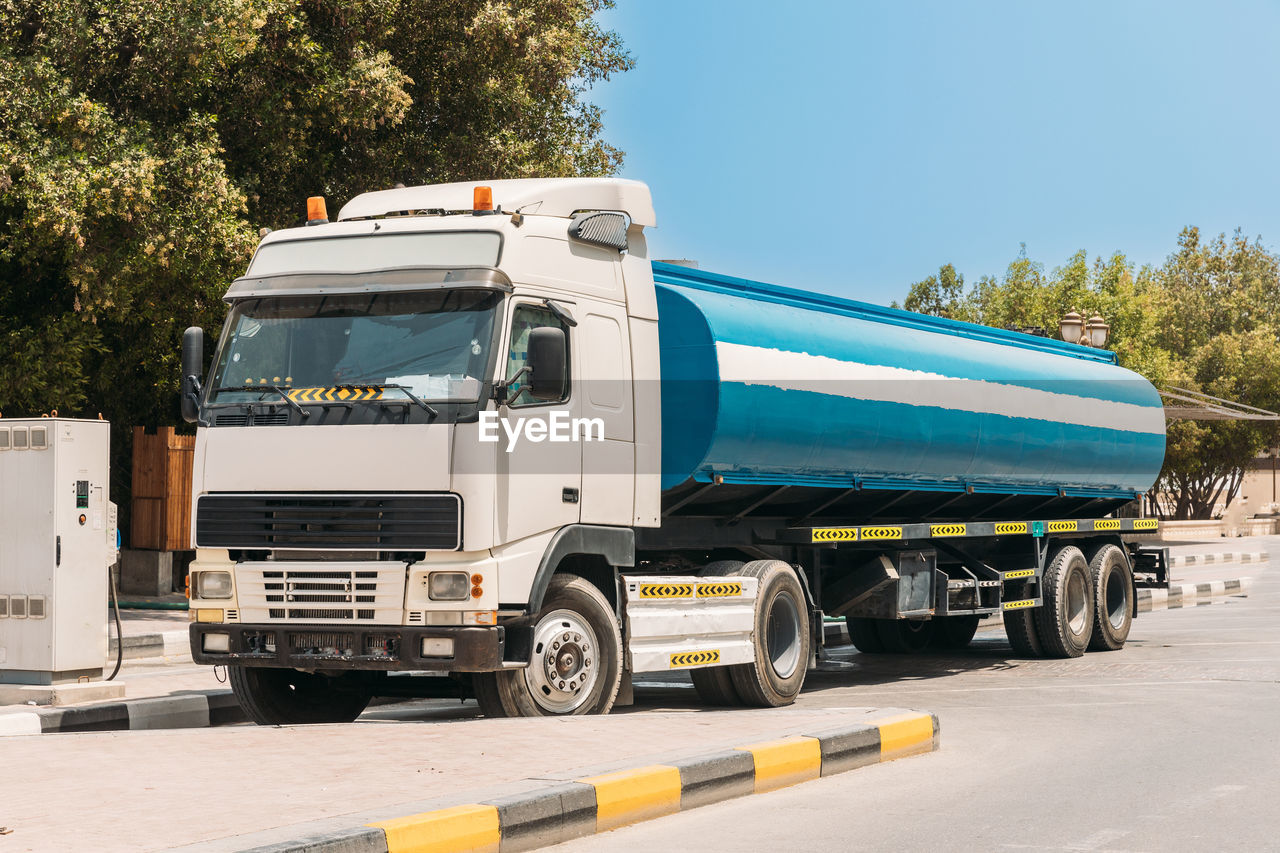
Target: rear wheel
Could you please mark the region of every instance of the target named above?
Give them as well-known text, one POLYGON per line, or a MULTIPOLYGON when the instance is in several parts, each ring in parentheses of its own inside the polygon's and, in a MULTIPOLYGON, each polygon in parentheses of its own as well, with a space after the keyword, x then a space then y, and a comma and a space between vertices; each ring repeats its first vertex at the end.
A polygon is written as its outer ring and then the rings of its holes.
POLYGON ((353 673, 331 676, 290 669, 233 666, 228 668, 229 680, 235 696, 247 716, 259 725, 278 725, 351 722, 363 712, 371 698, 368 681, 359 674, 353 673))
POLYGON ((1088 649, 1092 651, 1120 650, 1128 638, 1132 623, 1133 601, 1133 578, 1127 557, 1122 549, 1110 544, 1098 548, 1089 565, 1094 596, 1094 618, 1088 649))
POLYGON ((621 637, 611 604, 597 588, 584 578, 566 574, 553 576, 533 631, 531 662, 524 669, 476 674, 473 679, 477 699, 485 716, 531 717, 606 714, 613 707, 621 682, 621 637))
POLYGON ((777 707, 793 703, 803 684, 808 667, 810 644, 808 610, 803 590, 793 568, 783 561, 765 560, 747 563, 733 574, 741 576, 755 576, 758 580, 753 632, 754 662, 729 667, 730 676, 738 695, 746 705, 777 707))
POLYGON ((879 636, 885 652, 893 654, 912 654, 920 652, 927 648, 935 632, 934 620, 918 619, 876 619, 879 636))
POLYGON ((1094 622, 1094 601, 1092 581, 1087 563, 1081 551, 1073 546, 1064 546, 1054 554, 1043 576, 1043 605, 1035 611, 1036 634, 1046 655, 1052 657, 1080 657, 1088 646, 1094 622))
POLYGON ((956 615, 937 618, 932 639, 932 645, 936 648, 953 650, 967 647, 976 633, 979 622, 979 617, 975 615, 956 615))
MULTIPOLYGON (((720 706, 742 706, 743 701, 733 683, 728 666, 715 666, 694 669, 690 671, 691 679, 700 699, 706 704, 720 706)), ((740 561, 727 560, 710 563, 698 573, 703 577, 727 576, 734 574, 743 567, 744 563, 740 561)))
MULTIPOLYGON (((1022 657, 1037 658, 1044 656, 1044 650, 1037 635, 1034 620, 1034 612, 1032 608, 1005 609, 1002 614, 1006 635, 1015 654, 1022 657)), ((1008 601, 1025 600, 1030 594, 1030 584, 1024 581, 1007 584, 1006 589, 1009 596, 1008 601)))
POLYGON ((864 617, 846 617, 847 626, 852 644, 862 653, 873 654, 881 653, 885 651, 884 645, 880 638, 876 619, 864 617))

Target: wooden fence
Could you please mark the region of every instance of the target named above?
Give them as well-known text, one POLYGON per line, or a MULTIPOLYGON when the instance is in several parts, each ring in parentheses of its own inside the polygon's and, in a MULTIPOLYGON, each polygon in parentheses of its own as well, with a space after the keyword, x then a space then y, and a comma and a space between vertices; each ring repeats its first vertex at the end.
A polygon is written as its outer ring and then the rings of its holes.
POLYGON ((160 427, 155 434, 147 434, 143 427, 133 427, 131 548, 170 551, 187 550, 191 548, 190 522, 192 497, 191 490, 195 435, 176 435, 173 427, 160 427))

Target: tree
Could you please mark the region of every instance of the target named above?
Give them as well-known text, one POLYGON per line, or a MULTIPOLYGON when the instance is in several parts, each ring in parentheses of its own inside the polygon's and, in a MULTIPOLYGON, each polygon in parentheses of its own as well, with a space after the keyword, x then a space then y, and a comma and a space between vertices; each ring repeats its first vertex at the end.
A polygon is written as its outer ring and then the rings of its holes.
POLYGON ((248 262, 259 228, 300 225, 305 197, 320 193, 339 203, 359 192, 403 184, 503 177, 611 174, 623 155, 602 139, 601 111, 586 99, 591 85, 633 65, 616 34, 600 29, 594 18, 611 0, 117 0, 0 0, 0 412, 7 416, 47 413, 103 414, 113 421, 113 497, 126 506, 130 425, 176 423, 179 337, 188 324, 216 329, 224 313, 220 296, 248 262))
POLYGON ((964 277, 956 271, 953 265, 948 263, 940 267, 938 274, 913 284, 903 306, 908 311, 956 319, 964 319, 958 315, 964 313, 965 305, 964 277))
MULTIPOLYGON (((1203 242, 1197 229, 1187 227, 1178 237, 1178 249, 1160 267, 1135 269, 1121 253, 1089 262, 1084 250, 1050 272, 1027 258, 1024 248, 999 280, 985 275, 965 295, 946 285, 941 274, 912 285, 907 308, 1003 328, 1041 327, 1053 335, 1062 316, 1069 311, 1101 314, 1112 325, 1109 347, 1117 353, 1118 363, 1144 376, 1160 388, 1185 388, 1265 409, 1280 410, 1280 259, 1266 250, 1259 239, 1249 241, 1240 233, 1203 242)), ((1278 440, 1277 426, 1267 421, 1169 421, 1165 462, 1150 496, 1163 517, 1207 519, 1219 502, 1229 507, 1251 459, 1278 440)), ((954 273, 951 282, 964 280, 954 273)))

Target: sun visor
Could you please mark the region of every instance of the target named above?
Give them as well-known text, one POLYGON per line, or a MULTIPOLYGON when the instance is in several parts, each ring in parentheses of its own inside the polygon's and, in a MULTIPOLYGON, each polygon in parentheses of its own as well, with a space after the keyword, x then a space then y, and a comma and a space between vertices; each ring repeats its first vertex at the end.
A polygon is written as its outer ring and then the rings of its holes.
POLYGON ((235 280, 223 298, 228 303, 245 298, 275 296, 368 293, 423 290, 442 288, 476 288, 510 292, 513 288, 510 280, 502 271, 491 268, 401 268, 387 271, 343 273, 292 273, 267 276, 247 276, 235 280))

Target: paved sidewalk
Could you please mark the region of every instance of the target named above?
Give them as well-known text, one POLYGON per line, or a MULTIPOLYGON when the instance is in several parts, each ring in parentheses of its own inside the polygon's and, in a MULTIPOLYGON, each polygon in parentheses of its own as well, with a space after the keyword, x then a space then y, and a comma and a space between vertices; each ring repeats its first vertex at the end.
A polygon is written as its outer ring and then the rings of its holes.
POLYGON ((463 803, 482 803, 549 784, 588 778, 619 769, 666 763, 684 757, 883 719, 904 712, 897 708, 823 708, 796 706, 784 709, 618 713, 609 716, 550 719, 477 719, 459 722, 363 721, 352 724, 286 727, 229 727, 165 731, 88 733, 53 737, 11 737, 2 741, 5 765, 22 771, 0 774, 0 809, 13 834, 3 838, 4 850, 58 850, 137 851, 213 841, 203 850, 224 851, 296 839, 303 821, 311 833, 341 832, 356 824, 384 821, 463 803))

